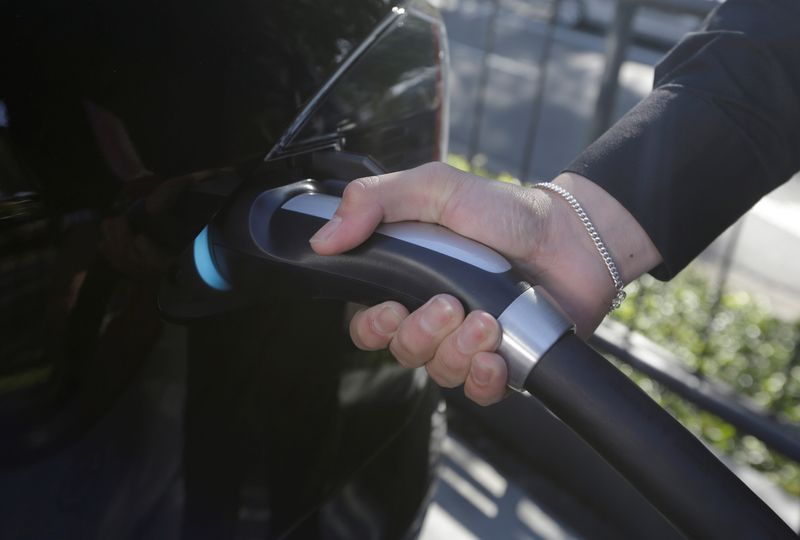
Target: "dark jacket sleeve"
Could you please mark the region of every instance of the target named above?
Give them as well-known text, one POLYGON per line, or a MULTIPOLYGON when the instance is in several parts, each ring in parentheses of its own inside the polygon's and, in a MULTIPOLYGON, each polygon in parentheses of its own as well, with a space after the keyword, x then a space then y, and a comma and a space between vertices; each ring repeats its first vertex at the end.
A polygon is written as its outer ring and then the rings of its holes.
POLYGON ((672 277, 765 194, 800 170, 800 0, 728 0, 711 14, 703 31, 687 35, 656 67, 653 92, 578 157, 566 170, 581 174, 601 186, 627 208, 641 224, 663 256, 663 264, 651 273, 662 280, 672 277))

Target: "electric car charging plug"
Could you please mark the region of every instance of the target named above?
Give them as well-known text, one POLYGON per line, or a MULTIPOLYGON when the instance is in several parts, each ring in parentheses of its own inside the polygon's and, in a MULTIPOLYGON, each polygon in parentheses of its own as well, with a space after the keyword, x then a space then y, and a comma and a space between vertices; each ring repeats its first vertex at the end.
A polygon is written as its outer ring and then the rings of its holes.
POLYGON ((196 317, 202 306, 216 302, 233 307, 279 295, 332 298, 371 304, 393 299, 413 310, 438 293, 450 293, 461 301, 467 311, 481 309, 496 317, 503 331, 498 351, 508 365, 509 387, 530 392, 598 451, 686 536, 702 538, 797 538, 793 532, 701 443, 606 360, 573 334, 574 326, 543 288, 526 283, 505 258, 487 247, 437 225, 411 222, 384 224, 363 244, 349 252, 330 256, 317 255, 307 241, 333 215, 340 202, 341 185, 307 180, 265 191, 246 186, 232 196, 229 203, 197 238, 182 267, 183 278, 168 280, 159 299, 164 312, 173 318, 196 317))

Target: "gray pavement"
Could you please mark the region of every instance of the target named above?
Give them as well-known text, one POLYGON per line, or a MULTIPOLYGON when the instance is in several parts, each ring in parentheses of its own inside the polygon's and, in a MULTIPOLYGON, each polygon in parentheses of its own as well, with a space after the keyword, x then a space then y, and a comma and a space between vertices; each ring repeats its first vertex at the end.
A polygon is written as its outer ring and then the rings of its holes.
MULTIPOLYGON (((596 537, 609 537, 609 531, 602 525, 591 533, 587 533, 588 510, 573 501, 570 515, 560 517, 548 507, 548 498, 564 498, 564 492, 559 493, 558 488, 539 478, 538 490, 525 490, 515 481, 515 475, 504 474, 470 445, 470 441, 451 434, 445 440, 435 496, 428 509, 419 540, 473 540, 478 539, 561 540, 596 537), (573 527, 573 520, 583 525, 583 534, 573 527)), ((718 456, 730 468, 785 521, 795 530, 800 529, 800 500, 785 493, 761 474, 748 467, 738 465, 723 456, 718 456)), ((526 470, 524 475, 536 475, 535 471, 526 470)))
POLYGON ((444 445, 435 500, 430 506, 418 540, 472 540, 476 539, 563 540, 582 538, 567 523, 554 517, 542 503, 536 500, 509 479, 457 437, 448 436, 444 445))

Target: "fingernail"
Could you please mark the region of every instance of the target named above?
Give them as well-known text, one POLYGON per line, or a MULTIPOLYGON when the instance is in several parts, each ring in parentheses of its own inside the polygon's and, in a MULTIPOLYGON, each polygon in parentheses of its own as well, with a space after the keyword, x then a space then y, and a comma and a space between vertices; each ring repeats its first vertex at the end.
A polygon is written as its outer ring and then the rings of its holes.
POLYGON ((480 386, 487 386, 493 377, 493 369, 477 358, 473 358, 472 365, 470 371, 471 376, 474 382, 480 386))
POLYGON ((422 329, 431 334, 438 333, 441 329, 445 327, 452 317, 454 313, 454 309, 450 303, 442 298, 436 297, 428 302, 424 307, 420 319, 420 325, 422 329))
POLYGON ((386 306, 380 311, 372 321, 373 330, 383 335, 388 335, 394 333, 397 329, 404 318, 391 306, 386 306))
POLYGON ((471 354, 476 353, 488 336, 489 332, 489 328, 485 320, 485 316, 481 315, 470 318, 469 324, 460 331, 456 337, 456 345, 459 351, 463 354, 471 354))
POLYGON ((326 242, 337 230, 342 222, 342 218, 335 214, 328 223, 327 223, 312 236, 309 241, 312 243, 319 243, 326 242))

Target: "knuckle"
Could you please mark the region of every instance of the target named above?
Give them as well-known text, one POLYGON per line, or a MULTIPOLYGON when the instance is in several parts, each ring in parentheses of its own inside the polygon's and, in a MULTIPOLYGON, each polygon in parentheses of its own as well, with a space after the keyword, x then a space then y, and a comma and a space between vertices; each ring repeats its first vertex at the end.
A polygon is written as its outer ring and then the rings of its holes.
POLYGON ((481 350, 494 350, 498 345, 501 333, 500 332, 499 323, 489 313, 481 311, 475 311, 467 315, 464 322, 462 330, 461 340, 474 347, 476 351, 481 350))
POLYGON ((424 365, 426 370, 431 379, 438 385, 445 388, 452 388, 458 386, 460 383, 452 375, 442 371, 439 365, 434 362, 429 362, 424 365))
POLYGON ((352 317, 349 326, 349 331, 351 339, 357 348, 364 350, 370 350, 374 348, 381 348, 374 345, 373 341, 373 337, 369 331, 369 327, 366 315, 366 310, 361 310, 352 317))
POLYGON ((428 369, 429 373, 434 373, 438 376, 434 380, 441 386, 451 388, 464 384, 466 377, 466 373, 462 370, 454 369, 443 364, 440 360, 435 359, 425 364, 428 369))
POLYGON ((378 176, 371 176, 354 180, 348 183, 343 191, 340 205, 337 212, 345 214, 369 212, 376 209, 376 205, 380 208, 378 201, 380 197, 380 192, 377 187, 383 180, 378 176))
POLYGON ((396 350, 409 362, 417 366, 421 365, 432 358, 436 343, 434 337, 425 333, 421 328, 418 321, 407 321, 402 324, 396 333, 392 343, 395 344, 396 350))
POLYGON ((343 193, 343 198, 359 198, 372 191, 381 181, 381 176, 373 175, 356 179, 348 183, 343 193))
POLYGON ((448 306, 444 309, 448 309, 454 322, 462 323, 465 317, 464 309, 460 301, 455 297, 446 293, 442 293, 435 296, 433 300, 445 302, 439 306, 448 306))
POLYGON ((388 302, 372 307, 367 313, 367 319, 371 332, 377 335, 389 337, 393 335, 398 329, 407 315, 407 312, 400 306, 393 302, 388 302))
POLYGON ((447 293, 441 293, 434 296, 434 298, 443 300, 452 305, 453 309, 459 309, 463 314, 463 310, 460 301, 452 295, 447 293))
POLYGON ((426 363, 429 359, 421 355, 413 352, 408 349, 407 345, 403 340, 401 333, 399 331, 389 343, 389 350, 399 364, 407 368, 414 368, 419 367, 426 363))
POLYGON ((453 168, 449 165, 443 162, 439 161, 433 161, 422 165, 421 168, 423 173, 433 176, 442 176, 451 173, 453 168))
POLYGON ((342 193, 342 204, 349 204, 361 202, 363 195, 367 188, 366 179, 357 179, 348 183, 342 193))
POLYGON ((430 299, 412 318, 416 332, 420 335, 420 341, 424 341, 423 336, 429 341, 437 343, 456 328, 463 320, 463 309, 460 303, 454 298, 448 295, 437 295, 430 299))
POLYGON ((470 364, 470 358, 462 354, 458 354, 454 351, 450 351, 449 354, 443 355, 438 359, 448 370, 458 377, 461 383, 465 381, 469 372, 470 364))
POLYGON ((472 358, 470 370, 465 386, 465 394, 472 400, 482 405, 487 405, 495 403, 501 400, 505 394, 507 375, 505 363, 498 355, 491 353, 478 353, 472 358))
POLYGON ((458 380, 459 384, 464 383, 469 373, 471 362, 471 358, 467 355, 461 353, 455 345, 455 335, 451 333, 437 350, 431 363, 440 366, 440 370, 448 374, 451 379, 458 380))

